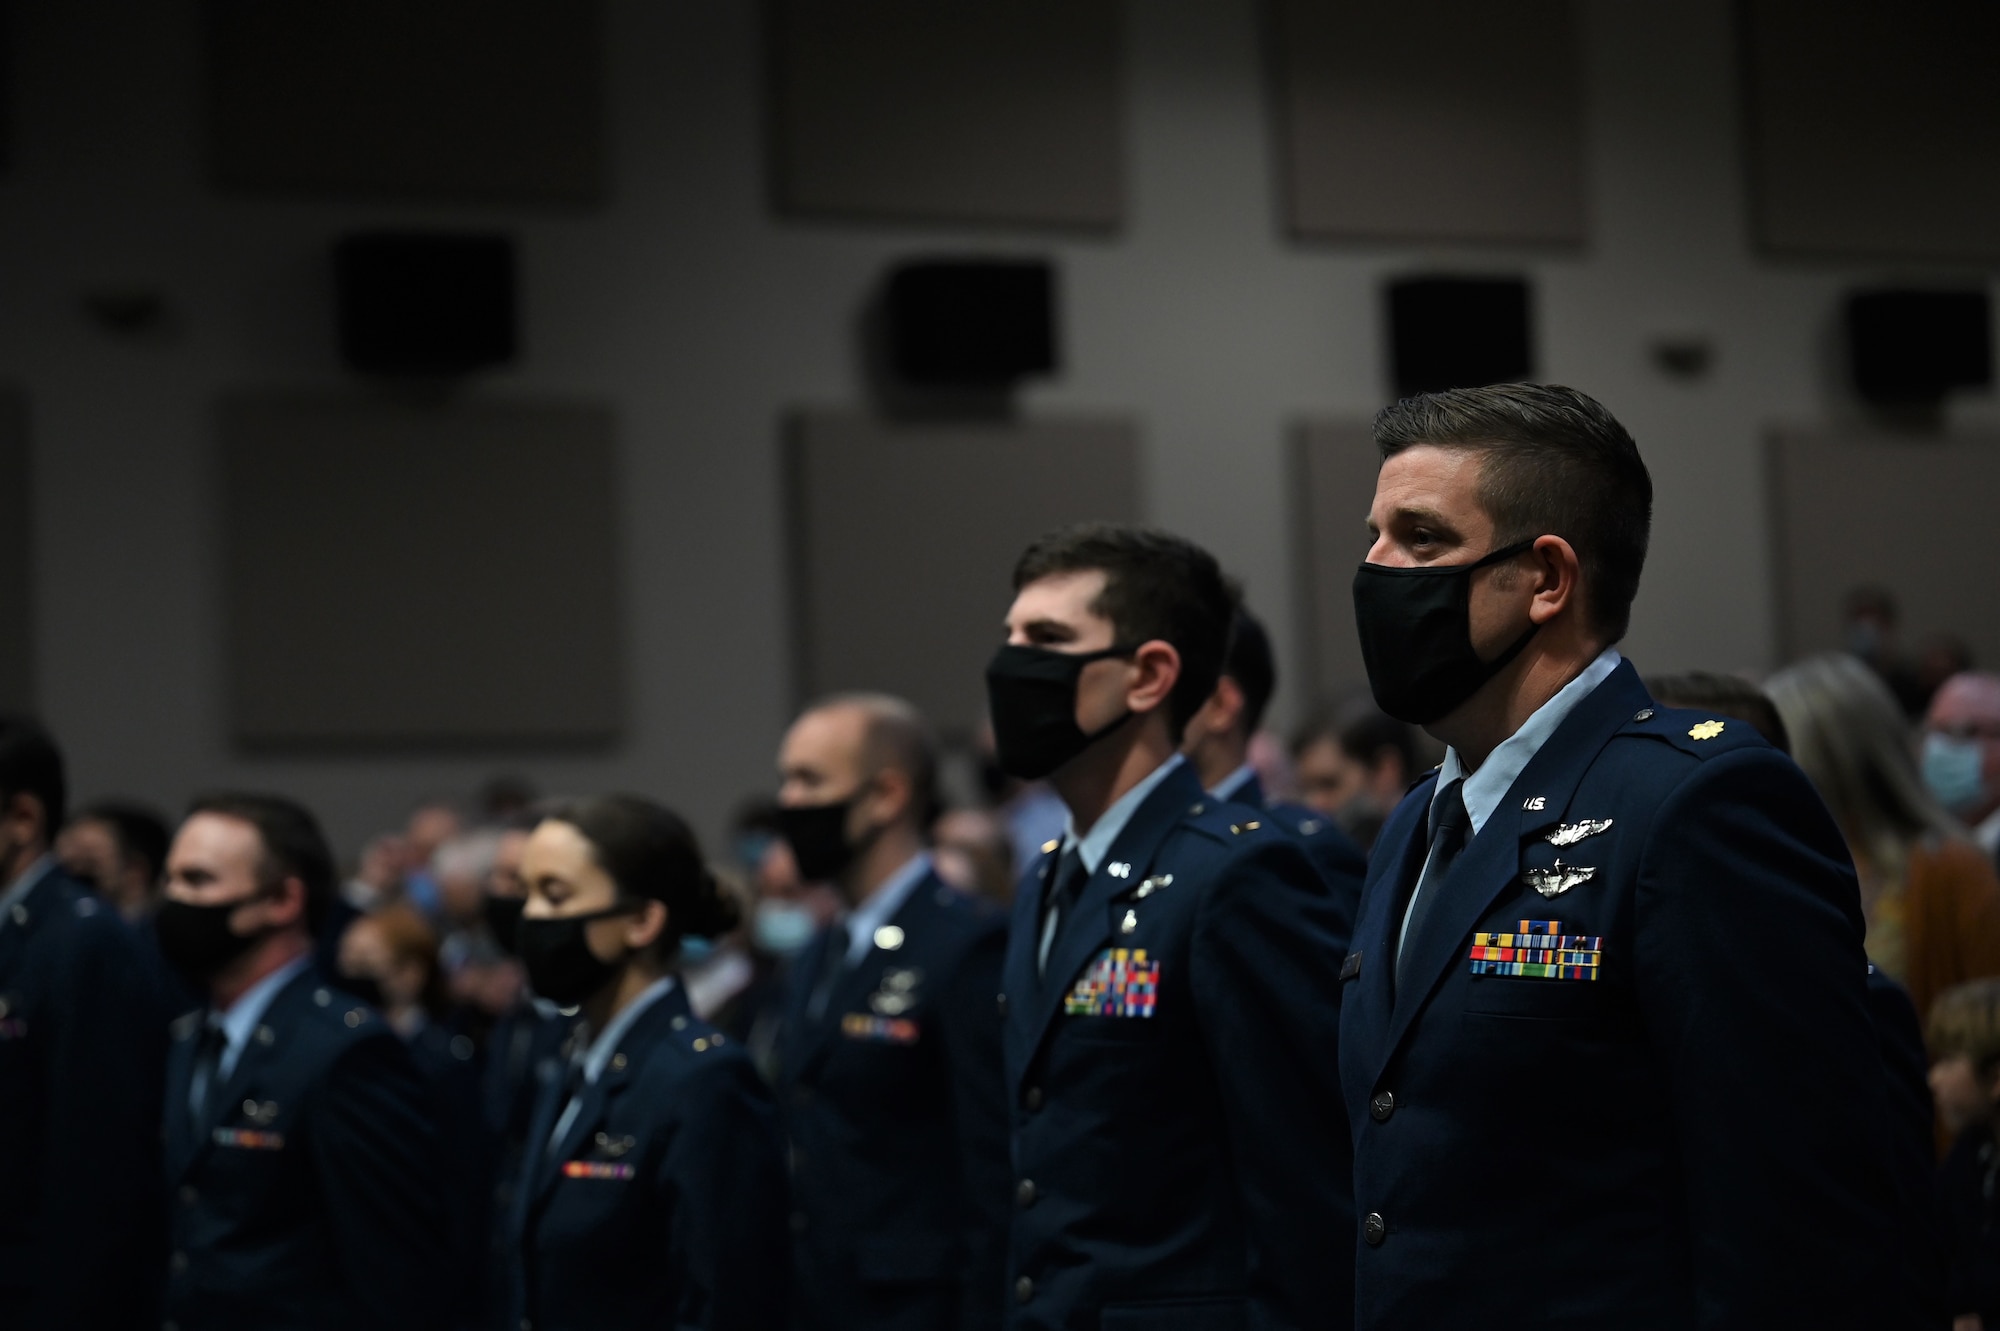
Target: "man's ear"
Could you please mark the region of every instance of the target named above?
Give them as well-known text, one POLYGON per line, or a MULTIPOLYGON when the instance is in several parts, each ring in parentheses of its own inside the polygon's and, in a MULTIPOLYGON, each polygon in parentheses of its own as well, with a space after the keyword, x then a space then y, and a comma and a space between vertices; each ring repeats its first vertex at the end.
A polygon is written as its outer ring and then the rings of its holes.
POLYGON ((1548 623, 1573 606, 1580 614, 1583 601, 1580 560, 1567 540, 1559 536, 1545 535, 1538 538, 1527 554, 1537 590, 1530 606, 1530 620, 1537 625, 1548 623))
POLYGON ((279 928, 286 928, 305 921, 308 909, 309 895, 303 880, 295 876, 287 876, 280 884, 280 892, 272 897, 268 909, 272 924, 279 928))
POLYGON ((888 811, 887 816, 890 820, 901 820, 910 813, 915 791, 908 775, 897 768, 890 767, 882 769, 869 779, 868 784, 873 787, 878 803, 888 811))
POLYGON ((1149 712, 1165 706, 1181 673, 1182 663, 1177 649, 1165 640, 1153 639, 1142 644, 1133 652, 1132 665, 1135 672, 1128 687, 1126 701, 1128 709, 1134 712, 1149 712))
POLYGON ((53 832, 49 827, 46 809, 40 797, 29 791, 19 791, 8 797, 0 809, 0 819, 17 822, 27 828, 27 839, 32 843, 52 844, 53 832))

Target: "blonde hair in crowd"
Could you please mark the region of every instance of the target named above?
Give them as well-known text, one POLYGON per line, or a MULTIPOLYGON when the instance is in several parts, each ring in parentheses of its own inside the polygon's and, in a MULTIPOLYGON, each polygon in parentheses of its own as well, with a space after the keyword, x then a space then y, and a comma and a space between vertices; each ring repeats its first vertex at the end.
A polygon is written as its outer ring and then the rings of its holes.
POLYGON ((1929 1015, 1927 1037, 1931 1058, 1940 1059, 1966 1055, 1982 1080, 2000 1066, 2000 978, 1984 978, 1957 985, 1935 999, 1929 1015))

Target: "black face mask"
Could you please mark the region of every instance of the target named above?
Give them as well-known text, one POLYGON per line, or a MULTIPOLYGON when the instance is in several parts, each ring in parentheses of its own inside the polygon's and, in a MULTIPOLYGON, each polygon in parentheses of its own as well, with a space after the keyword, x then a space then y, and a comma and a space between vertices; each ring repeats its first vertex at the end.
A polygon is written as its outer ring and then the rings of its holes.
POLYGON ((256 896, 214 905, 197 905, 170 898, 162 901, 154 917, 155 936, 162 956, 172 968, 197 988, 205 987, 219 972, 258 943, 262 933, 240 934, 231 930, 230 919, 236 908, 255 900, 256 896))
POLYGON ((524 898, 489 895, 483 899, 482 908, 485 923, 496 945, 509 955, 518 955, 518 930, 526 902, 524 898))
POLYGON ((602 990, 622 971, 626 958, 606 962, 591 952, 584 932, 587 923, 636 912, 644 903, 622 902, 596 912, 556 918, 524 917, 518 922, 517 946, 534 993, 563 1008, 577 1007, 602 990))
POLYGON ((1497 550, 1469 564, 1399 568, 1363 562, 1353 582, 1357 627, 1366 670, 1374 698, 1386 714, 1411 724, 1424 725, 1450 714, 1515 659, 1538 630, 1533 624, 1492 661, 1482 660, 1472 645, 1470 627, 1470 588, 1474 570, 1512 558, 1534 546, 1532 538, 1497 550))
POLYGON ((343 972, 337 979, 337 987, 367 1005, 379 1011, 386 1009, 380 979, 371 975, 358 975, 343 972))
POLYGON ((810 806, 778 806, 776 821, 795 858, 801 877, 808 882, 828 882, 836 880, 850 865, 866 844, 850 842, 845 827, 856 798, 852 796, 845 800, 810 806))
POLYGON ((1094 732, 1085 733, 1075 721, 1078 682, 1083 669, 1093 661, 1131 655, 1136 648, 1116 646, 1092 652, 1068 653, 1027 646, 1004 645, 995 653, 986 670, 990 717, 994 730, 997 764, 1003 772, 1025 781, 1040 780, 1131 719, 1129 711, 1094 732))

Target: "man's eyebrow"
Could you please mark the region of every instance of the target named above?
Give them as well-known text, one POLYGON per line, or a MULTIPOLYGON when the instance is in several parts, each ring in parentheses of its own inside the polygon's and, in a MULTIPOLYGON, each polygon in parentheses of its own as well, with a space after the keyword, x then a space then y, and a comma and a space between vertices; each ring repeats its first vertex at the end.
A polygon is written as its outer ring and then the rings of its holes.
POLYGON ((1023 632, 1056 637, 1074 637, 1077 631, 1069 625, 1057 620, 1043 618, 1030 621, 1021 626, 1023 632))
POLYGON ((1409 523, 1417 523, 1440 528, 1453 534, 1457 534, 1457 527, 1441 512, 1432 508, 1420 506, 1398 506, 1391 515, 1393 519, 1409 523))

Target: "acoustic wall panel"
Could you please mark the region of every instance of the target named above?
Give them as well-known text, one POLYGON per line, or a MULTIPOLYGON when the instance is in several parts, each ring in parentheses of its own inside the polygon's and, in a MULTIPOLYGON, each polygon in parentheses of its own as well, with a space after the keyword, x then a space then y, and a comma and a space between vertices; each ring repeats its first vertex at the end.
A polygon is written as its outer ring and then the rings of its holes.
POLYGON ((1904 646, 1913 647, 1932 632, 1963 637, 1981 663, 2000 661, 2000 597, 1993 592, 1993 570, 2000 567, 2000 526, 1992 521, 1993 497, 2000 494, 2000 436, 1926 440, 1805 429, 1779 429, 1767 441, 1779 660, 1840 648, 1844 597, 1854 587, 1886 586, 1900 602, 1904 646))
POLYGON ((1301 695, 1307 699, 1338 697, 1366 684, 1366 677, 1355 627, 1352 594, 1353 577, 1369 546, 1365 522, 1373 499, 1379 460, 1368 421, 1318 420, 1297 425, 1292 442, 1295 504, 1294 536, 1304 659, 1301 672, 1308 685, 1301 695))
POLYGON ((442 746, 517 743, 593 744, 613 739, 624 715, 613 420, 602 407, 565 404, 455 405, 425 408, 299 396, 246 396, 225 401, 221 410, 221 532, 229 700, 235 738, 249 746, 442 746))
POLYGON ((1569 0, 1342 0, 1276 0, 1273 9, 1288 223, 1295 236, 1317 239, 1391 239, 1578 244, 1586 235, 1583 91, 1576 25, 1569 0))
POLYGON ((1003 5, 950 0, 773 0, 770 50, 775 198, 780 209, 794 214, 1110 228, 1122 214, 1119 5, 1113 0, 1013 0, 1003 5))
POLYGON ((345 0, 338 4, 274 4, 256 0, 206 0, 204 8, 212 171, 221 187, 246 191, 567 203, 592 202, 604 194, 602 18, 595 0, 550 4, 527 0, 345 0))
POLYGON ((1831 3, 1826 0, 1745 0, 1742 9, 1748 100, 1746 121, 1757 241, 1772 252, 1806 255, 1867 255, 1911 259, 1992 259, 2000 256, 2000 60, 2000 6, 1989 0, 1906 0, 1897 4, 1831 3))
POLYGON ((0 390, 0 712, 33 710, 34 704, 34 624, 32 586, 33 495, 25 400, 15 393, 0 390))
POLYGON ((885 424, 853 413, 806 412, 792 418, 785 442, 798 690, 801 700, 839 689, 885 690, 911 699, 941 728, 964 734, 985 719, 983 667, 1001 641, 1013 565, 1031 539, 1052 528, 1082 520, 1134 521, 1139 513, 1138 441, 1133 425, 1117 420, 1043 420, 1022 424, 885 424))

